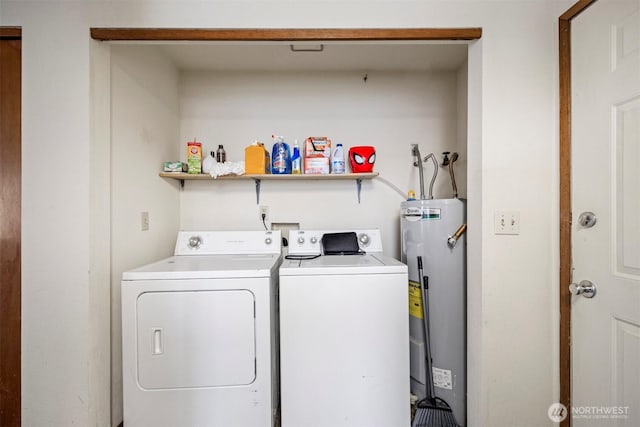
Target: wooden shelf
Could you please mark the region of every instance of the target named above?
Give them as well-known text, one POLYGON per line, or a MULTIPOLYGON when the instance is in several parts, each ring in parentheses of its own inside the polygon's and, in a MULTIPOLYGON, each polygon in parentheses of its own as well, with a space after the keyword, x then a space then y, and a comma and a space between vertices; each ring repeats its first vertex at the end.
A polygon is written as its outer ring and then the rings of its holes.
POLYGON ((356 173, 334 174, 299 174, 301 175, 285 174, 281 175, 277 174, 259 174, 237 175, 227 175, 214 178, 207 174, 191 174, 180 172, 160 172, 159 177, 179 180, 183 189, 185 180, 206 180, 211 181, 240 180, 254 180, 256 188, 256 196, 257 204, 259 204, 260 190, 261 180, 285 181, 312 180, 355 180, 357 185, 357 192, 358 202, 360 202, 361 184, 363 180, 376 178, 379 174, 375 172, 371 173, 356 173))
POLYGON ((180 172, 161 172, 159 175, 164 178, 170 178, 180 180, 245 180, 249 179, 258 180, 337 180, 364 179, 371 179, 378 176, 378 173, 356 173, 334 174, 302 174, 298 175, 288 174, 256 174, 234 175, 227 175, 214 178, 207 174, 191 174, 180 172))

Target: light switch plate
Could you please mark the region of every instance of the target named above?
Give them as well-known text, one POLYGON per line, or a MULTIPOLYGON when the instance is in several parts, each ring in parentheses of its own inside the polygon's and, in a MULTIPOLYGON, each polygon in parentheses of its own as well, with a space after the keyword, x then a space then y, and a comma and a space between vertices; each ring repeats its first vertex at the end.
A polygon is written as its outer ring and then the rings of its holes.
POLYGON ((148 231, 149 229, 149 213, 145 211, 144 211, 142 212, 141 213, 141 231, 148 231))
POLYGON ((516 211, 496 211, 494 214, 494 234, 499 235, 520 235, 520 212, 516 211))

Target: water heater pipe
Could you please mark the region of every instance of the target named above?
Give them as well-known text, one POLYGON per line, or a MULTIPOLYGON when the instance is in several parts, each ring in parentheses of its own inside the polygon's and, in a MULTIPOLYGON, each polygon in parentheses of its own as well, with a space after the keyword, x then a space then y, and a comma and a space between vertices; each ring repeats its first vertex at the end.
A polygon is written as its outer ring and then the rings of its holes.
POLYGON ((433 199, 433 187, 438 171, 438 163, 435 158, 435 154, 431 153, 430 154, 426 156, 423 160, 424 162, 428 161, 430 157, 432 161, 434 166, 434 170, 432 178, 430 183, 429 190, 429 194, 428 199, 433 199))
POLYGON ((420 200, 425 199, 424 186, 423 171, 423 167, 422 165, 420 152, 417 144, 412 144, 412 154, 414 157, 414 166, 417 166, 419 171, 420 194, 420 200))
POLYGON ((454 198, 458 198, 458 192, 454 174, 454 170, 453 167, 454 163, 458 158, 459 157, 457 152, 454 152, 451 157, 449 164, 449 171, 452 183, 453 193, 454 198))
POLYGON ((462 224, 454 234, 448 238, 447 242, 450 247, 452 248, 456 245, 459 238, 463 235, 466 230, 467 226, 466 222, 465 224, 462 224))

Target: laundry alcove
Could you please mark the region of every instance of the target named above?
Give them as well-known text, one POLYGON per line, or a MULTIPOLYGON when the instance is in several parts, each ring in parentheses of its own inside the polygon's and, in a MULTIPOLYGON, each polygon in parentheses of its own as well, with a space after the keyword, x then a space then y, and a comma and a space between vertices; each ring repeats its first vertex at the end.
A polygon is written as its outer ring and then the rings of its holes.
MULTIPOLYGON (((94 130, 92 176, 94 193, 107 192, 109 210, 95 218, 106 225, 111 249, 103 249, 110 265, 112 312, 112 407, 116 418, 121 399, 120 324, 120 278, 122 271, 171 254, 177 232, 184 229, 257 230, 262 227, 252 180, 187 181, 182 190, 178 181, 158 177, 163 161, 186 161, 186 141, 201 141, 205 154, 223 144, 229 161, 243 161, 244 148, 258 139, 271 149, 271 134, 284 135, 290 145, 309 136, 327 136, 344 146, 375 145, 377 156, 374 170, 380 176, 362 183, 361 203, 357 203, 353 181, 262 181, 260 205, 269 206, 269 222, 299 223, 301 228, 328 228, 343 227, 381 228, 386 253, 399 258, 399 206, 409 189, 419 194, 418 171, 412 165, 411 144, 418 144, 423 155, 433 152, 441 161, 443 151, 459 152, 460 158, 455 167, 459 196, 467 199, 468 158, 471 150, 479 153, 481 148, 469 149, 469 42, 480 37, 479 30, 460 38, 443 33, 439 40, 405 38, 381 31, 378 38, 343 40, 324 31, 322 40, 288 37, 285 29, 280 39, 248 40, 145 40, 141 36, 115 37, 106 29, 92 29, 92 113, 94 130), (142 231, 142 213, 149 214, 149 231, 142 231)), ((433 190, 436 198, 452 197, 449 176, 441 170, 433 190)), ((425 162, 425 181, 431 178, 431 165, 425 162)), ((470 212, 476 208, 470 195, 470 212)))

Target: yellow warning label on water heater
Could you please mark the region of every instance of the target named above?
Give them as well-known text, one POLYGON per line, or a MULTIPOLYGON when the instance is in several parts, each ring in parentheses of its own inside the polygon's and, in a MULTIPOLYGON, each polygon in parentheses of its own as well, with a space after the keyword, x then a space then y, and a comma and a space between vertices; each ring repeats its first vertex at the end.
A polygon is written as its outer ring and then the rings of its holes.
POLYGON ((413 281, 409 280, 409 311, 410 315, 419 319, 423 319, 422 300, 421 291, 421 287, 420 283, 413 281))

